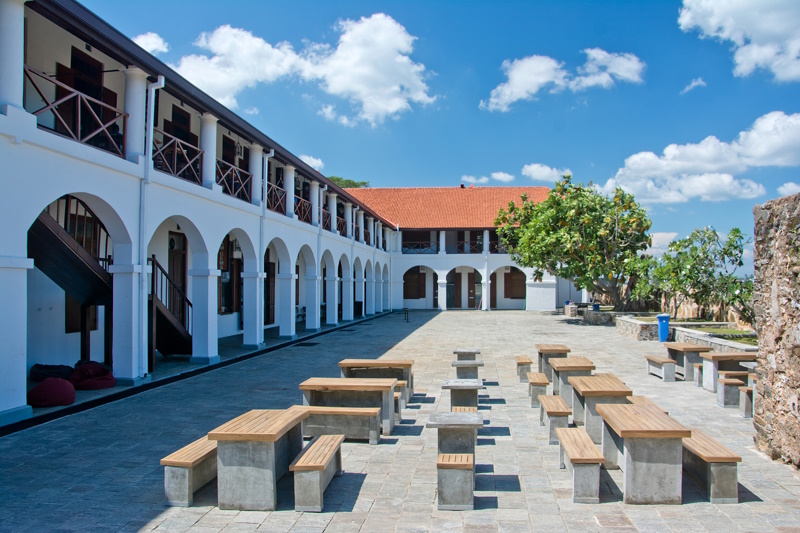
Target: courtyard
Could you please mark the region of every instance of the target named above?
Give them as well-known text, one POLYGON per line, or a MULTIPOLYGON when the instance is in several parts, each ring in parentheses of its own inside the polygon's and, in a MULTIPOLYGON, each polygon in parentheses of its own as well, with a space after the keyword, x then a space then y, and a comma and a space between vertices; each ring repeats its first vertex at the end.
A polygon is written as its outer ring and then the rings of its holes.
POLYGON ((685 382, 667 383, 645 373, 644 354, 666 354, 661 344, 619 337, 614 328, 584 325, 563 316, 516 311, 412 312, 408 323, 399 312, 350 325, 319 337, 0 438, 0 531, 502 531, 800 531, 800 472, 771 459, 754 447, 752 420, 742 418, 737 410, 717 407, 714 395, 685 382), (345 442, 342 447, 344 474, 330 482, 323 513, 295 513, 290 475, 279 482, 279 509, 273 512, 222 511, 216 507, 216 485, 205 486, 188 509, 165 507, 161 458, 249 409, 279 409, 303 402, 298 384, 311 376, 338 377, 341 358, 414 359, 416 394, 402 412, 402 422, 376 446, 360 442, 345 442), (613 372, 638 395, 648 396, 685 427, 700 429, 744 458, 739 468, 739 504, 710 505, 703 491, 684 473, 682 506, 637 506, 622 504, 620 471, 601 472, 601 504, 572 504, 572 478, 558 466, 558 446, 548 444, 547 432, 516 374, 514 355, 535 355, 536 343, 562 343, 594 362, 598 372, 613 372), (480 347, 486 388, 478 403, 486 424, 478 433, 475 511, 438 511, 436 504, 437 431, 424 426, 431 413, 450 410, 449 392, 441 389, 442 380, 454 377, 452 349, 465 346, 480 347))

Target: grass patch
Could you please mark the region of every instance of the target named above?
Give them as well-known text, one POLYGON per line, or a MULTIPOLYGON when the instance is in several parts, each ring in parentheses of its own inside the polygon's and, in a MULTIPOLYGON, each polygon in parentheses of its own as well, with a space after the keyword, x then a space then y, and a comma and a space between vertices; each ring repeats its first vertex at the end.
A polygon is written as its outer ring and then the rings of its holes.
MULTIPOLYGON (((670 316, 670 323, 690 323, 711 322, 707 319, 693 318, 682 318, 674 319, 670 316)), ((634 316, 635 319, 645 322, 649 322, 654 323, 658 320, 656 316, 634 316)))
POLYGON ((695 330, 716 335, 717 336, 746 335, 750 334, 748 330, 743 330, 731 328, 723 328, 703 327, 698 328, 693 328, 695 330))

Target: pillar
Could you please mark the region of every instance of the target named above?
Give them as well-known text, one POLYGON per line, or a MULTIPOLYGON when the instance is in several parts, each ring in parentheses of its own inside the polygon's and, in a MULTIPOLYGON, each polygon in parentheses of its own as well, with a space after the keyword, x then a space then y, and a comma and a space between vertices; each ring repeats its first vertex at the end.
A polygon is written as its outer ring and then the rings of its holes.
POLYGON ((354 285, 354 281, 348 272, 343 272, 341 302, 342 300, 342 321, 352 321, 354 317, 353 295, 354 285))
POLYGON ((443 230, 439 230, 439 248, 438 253, 441 254, 445 254, 446 252, 446 232, 443 230))
POLYGON ((217 118, 209 113, 203 113, 201 117, 200 148, 203 152, 202 165, 202 180, 204 188, 221 190, 221 186, 216 185, 217 142, 217 118))
POLYGON ((130 161, 138 163, 139 158, 146 154, 145 138, 147 107, 147 73, 136 67, 130 67, 124 70, 125 78, 125 87, 124 110, 129 116, 126 120, 125 145, 125 157, 130 161))
POLYGON ((139 357, 141 343, 146 343, 148 339, 147 328, 143 328, 145 335, 144 339, 139 337, 139 322, 141 314, 139 308, 139 284, 142 273, 141 265, 115 263, 109 267, 109 271, 112 275, 113 305, 112 339, 113 369, 114 376, 120 384, 129 385, 138 384, 147 371, 147 367, 142 368, 139 357))
POLYGON ((314 181, 312 180, 310 184, 310 198, 312 215, 311 216, 311 221, 313 226, 319 226, 320 220, 320 191, 319 182, 314 181))
POLYGON ((395 251, 399 253, 402 253, 402 231, 397 231, 397 233, 395 239, 395 251))
MULTIPOLYGON (((11 106, 23 110, 24 72, 24 0, 0 0, 0 112, 6 114, 5 106, 11 106)), ((26 404, 26 398, 21 404, 26 404)))
POLYGON ((344 206, 344 218, 346 222, 346 232, 345 236, 350 239, 353 235, 352 224, 352 211, 353 203, 347 202, 344 206))
MULTIPOLYGON (((306 324, 306 331, 315 331, 319 330, 321 326, 320 314, 320 295, 319 284, 322 278, 318 274, 305 275, 306 290, 305 290, 306 324)), ((307 264, 306 268, 309 268, 307 264)))
POLYGON ((327 201, 328 201, 328 210, 331 215, 331 231, 338 234, 337 223, 338 225, 337 204, 337 199, 338 195, 335 193, 329 193, 327 201))
POLYGON ((354 285, 355 301, 359 301, 362 303, 361 308, 361 313, 354 318, 360 318, 365 316, 366 303, 364 285, 364 278, 358 274, 355 279, 354 285))
POLYGON ((360 229, 359 242, 365 243, 365 232, 366 228, 364 222, 364 212, 360 210, 356 212, 357 225, 360 229))
POLYGON ((294 218, 295 204, 295 167, 291 166, 285 166, 283 175, 284 187, 286 202, 286 215, 290 218, 294 218))
POLYGON ((194 269, 189 272, 192 285, 192 352, 191 363, 208 364, 219 362, 220 358, 218 354, 218 282, 217 278, 221 275, 220 270, 200 269, 194 269))
MULTIPOLYGON (((27 271, 34 267, 33 260, 26 257, 0 257, 0 293, 7 310, 16 310, 16 312, 6 312, 0 324, 0 334, 3 341, 3 370, 0 374, 0 426, 32 417, 32 409, 27 403, 27 271)), ((8 2, 0 0, 1 9, 5 9, 8 2)), ((0 15, 5 14, 0 9, 0 15)), ((5 40, 4 35, 0 39, 5 40)))
POLYGON ((438 305, 440 310, 443 311, 447 309, 446 302, 446 287, 447 289, 446 273, 443 275, 439 274, 437 286, 438 284, 437 291, 438 305))
POLYGON ((326 324, 331 325, 336 325, 338 322, 338 305, 339 301, 338 286, 339 278, 334 274, 333 276, 329 275, 325 278, 327 299, 326 308, 326 324))
POLYGON ((391 237, 391 232, 392 231, 387 228, 383 228, 383 238, 384 248, 387 252, 391 252, 392 251, 391 244, 392 244, 391 237))
POLYGON ((486 254, 490 253, 490 233, 488 229, 487 229, 483 231, 483 253, 486 254))
POLYGON ((482 286, 482 299, 481 310, 486 311, 490 310, 490 299, 491 281, 489 276, 483 276, 481 284, 482 286))
POLYGON ((374 217, 368 216, 366 219, 366 227, 370 233, 369 240, 370 241, 365 243, 370 246, 374 246, 375 239, 374 222, 374 217))
MULTIPOLYGON (((295 310, 296 304, 294 290, 294 283, 297 277, 294 273, 279 273, 275 275, 276 281, 276 292, 279 294, 277 300, 280 305, 280 309, 276 311, 280 337, 289 338, 296 338, 295 310)), ((289 269, 294 269, 294 265, 289 265, 289 269)))
POLYGON ((375 284, 375 312, 379 313, 383 311, 383 306, 382 302, 383 294, 383 282, 381 277, 376 277, 375 284))
POLYGON ((382 249, 383 237, 383 231, 382 224, 381 222, 377 222, 375 232, 375 240, 376 238, 375 244, 378 249, 382 249))
POLYGON ((264 284, 266 276, 264 272, 251 272, 242 272, 243 284, 243 346, 256 348, 263 344, 264 340, 264 284))
POLYGON ((367 278, 366 282, 365 295, 364 301, 365 300, 366 315, 371 315, 375 314, 375 283, 374 279, 367 278))
POLYGON ((249 168, 252 175, 251 182, 251 203, 260 207, 263 197, 263 147, 255 143, 251 145, 249 152, 249 168))

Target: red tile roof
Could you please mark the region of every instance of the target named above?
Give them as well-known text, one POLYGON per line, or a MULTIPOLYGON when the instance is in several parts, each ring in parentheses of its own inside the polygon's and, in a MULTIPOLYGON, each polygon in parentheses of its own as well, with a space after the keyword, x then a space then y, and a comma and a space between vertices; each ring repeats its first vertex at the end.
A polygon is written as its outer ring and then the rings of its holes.
POLYGON ((417 187, 377 188, 351 188, 345 189, 358 200, 402 229, 483 229, 493 227, 498 211, 512 201, 520 204, 522 192, 527 193, 528 199, 539 202, 545 199, 549 193, 550 188, 529 186, 524 187, 417 187))

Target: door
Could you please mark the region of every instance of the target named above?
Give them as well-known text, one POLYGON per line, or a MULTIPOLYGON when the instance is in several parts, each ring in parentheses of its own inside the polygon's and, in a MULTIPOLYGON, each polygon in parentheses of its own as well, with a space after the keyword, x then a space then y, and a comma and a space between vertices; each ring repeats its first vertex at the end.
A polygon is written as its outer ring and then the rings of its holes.
POLYGON ((496 273, 494 271, 490 276, 490 309, 496 309, 497 305, 496 273))
POLYGON ((462 274, 459 272, 454 272, 453 301, 453 308, 462 308, 462 274))
POLYGON ((270 262, 269 254, 269 250, 268 248, 265 259, 265 271, 266 275, 265 286, 265 314, 264 318, 265 324, 275 324, 275 263, 270 262))
MULTIPOLYGON (((181 233, 169 232, 168 274, 180 291, 186 294, 186 240, 185 235, 181 233)), ((184 308, 181 297, 173 291, 169 291, 169 311, 178 319, 182 322, 184 321, 184 308)))
POLYGON ((474 310, 476 301, 475 300, 475 274, 474 270, 467 274, 467 294, 468 300, 467 307, 474 310))

